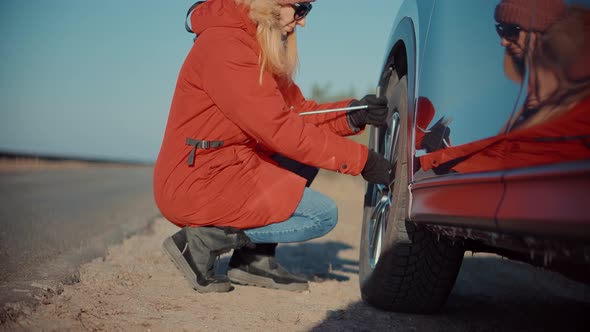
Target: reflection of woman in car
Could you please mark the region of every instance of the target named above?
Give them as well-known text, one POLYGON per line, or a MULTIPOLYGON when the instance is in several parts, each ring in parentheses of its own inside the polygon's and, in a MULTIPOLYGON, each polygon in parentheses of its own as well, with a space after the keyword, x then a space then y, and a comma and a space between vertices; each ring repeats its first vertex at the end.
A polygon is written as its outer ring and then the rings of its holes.
POLYGON ((590 87, 586 74, 588 70, 588 56, 583 60, 579 60, 580 54, 587 54, 587 49, 590 45, 587 39, 590 35, 588 31, 584 32, 590 22, 589 10, 575 6, 569 8, 567 17, 559 21, 539 39, 532 54, 529 69, 529 92, 527 96, 527 107, 536 110, 526 117, 521 117, 520 122, 515 124, 519 129, 527 128, 551 119, 568 110, 588 93, 590 87))
POLYGON ((423 170, 439 167, 460 172, 470 172, 507 169, 568 161, 590 159, 590 67, 587 62, 590 57, 590 45, 587 41, 590 37, 590 11, 580 7, 571 7, 564 18, 556 22, 535 44, 535 49, 530 58, 531 99, 535 98, 536 112, 531 114, 520 122, 518 130, 479 141, 442 150, 420 157, 420 164, 423 170))
MULTIPOLYGON (((527 0, 502 0, 495 9, 496 30, 501 39, 501 45, 506 48, 504 67, 506 75, 511 79, 522 83, 527 66, 530 70, 533 65, 532 60, 527 54, 532 54, 545 33, 554 23, 566 14, 566 7, 562 0, 545 0, 541 1, 527 0)), ((537 91, 534 86, 535 80, 529 80, 526 102, 523 107, 507 126, 513 128, 521 125, 524 120, 532 114, 536 112, 539 105, 537 91)))
POLYGON ((545 0, 541 1, 531 0, 503 0, 496 6, 494 17, 497 23, 496 30, 501 39, 501 45, 506 48, 506 52, 513 65, 517 65, 519 77, 514 77, 515 79, 522 80, 524 73, 524 62, 526 50, 531 48, 537 36, 544 34, 547 29, 556 21, 565 15, 566 9, 565 5, 562 0, 545 0))
POLYGON ((304 175, 289 168, 289 164, 298 167, 302 164, 352 175, 362 174, 369 182, 389 184, 392 164, 382 156, 343 136, 355 134, 367 124, 379 125, 385 123, 388 111, 386 99, 369 95, 359 101, 349 100, 319 105, 314 101, 306 100, 292 78, 297 66, 295 28, 304 25, 314 0, 208 0, 197 7, 191 14, 192 29, 199 35, 181 68, 161 149, 154 169, 154 196, 159 209, 167 219, 182 229, 164 241, 164 248, 195 289, 204 292, 225 292, 231 289, 230 282, 290 290, 303 290, 308 288, 307 280, 285 270, 275 260, 276 243, 304 241, 325 235, 336 225, 338 215, 334 200, 306 186, 317 172, 304 175), (214 262, 217 255, 235 249, 229 263, 228 276, 214 276, 214 262), (350 104, 370 107, 348 113, 343 112, 302 116, 297 113, 320 109, 345 107, 350 104), (272 160, 275 152, 286 157, 280 160, 272 160), (257 245, 253 248, 243 247, 249 240, 257 245))
MULTIPOLYGON (((541 1, 527 0, 502 0, 495 8, 496 30, 501 39, 501 45, 506 48, 504 66, 506 75, 511 79, 518 82, 523 82, 526 66, 531 64, 530 60, 525 61, 527 50, 533 50, 538 39, 542 37, 550 26, 565 15, 566 8, 562 0, 545 0, 541 1)), ((423 149, 429 153, 449 146, 450 127, 443 117, 429 129, 425 129, 432 119, 433 107, 425 97, 419 97, 416 124, 416 150, 423 149)), ((525 118, 536 112, 539 105, 535 89, 529 85, 529 92, 526 104, 515 117, 516 125, 521 125, 525 118)), ((500 132, 505 132, 505 128, 500 132)))

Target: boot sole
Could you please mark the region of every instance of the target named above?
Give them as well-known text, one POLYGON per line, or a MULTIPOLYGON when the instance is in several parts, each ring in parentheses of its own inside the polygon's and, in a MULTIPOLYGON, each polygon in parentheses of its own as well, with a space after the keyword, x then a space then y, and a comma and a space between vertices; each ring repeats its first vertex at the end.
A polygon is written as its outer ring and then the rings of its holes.
POLYGON ((204 286, 197 283, 197 278, 195 273, 185 259, 181 252, 170 236, 162 243, 162 249, 167 255, 188 282, 193 289, 200 293, 221 292, 229 292, 231 289, 231 282, 223 283, 216 283, 204 286))
POLYGON ((242 285, 247 285, 260 287, 272 289, 277 289, 291 291, 304 291, 309 289, 309 283, 297 283, 285 284, 277 283, 272 279, 259 276, 248 273, 243 271, 239 269, 228 269, 228 277, 230 278, 231 282, 242 285))

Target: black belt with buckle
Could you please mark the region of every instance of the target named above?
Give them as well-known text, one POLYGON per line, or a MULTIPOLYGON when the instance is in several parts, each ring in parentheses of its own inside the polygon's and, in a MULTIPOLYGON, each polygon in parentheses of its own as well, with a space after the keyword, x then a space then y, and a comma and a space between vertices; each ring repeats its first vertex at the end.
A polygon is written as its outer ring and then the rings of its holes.
POLYGON ((224 145, 224 141, 209 141, 199 140, 188 138, 187 137, 186 143, 187 145, 191 145, 193 147, 189 155, 188 160, 188 165, 190 166, 194 166, 195 160, 195 153, 197 148, 204 149, 214 148, 218 148, 224 145))

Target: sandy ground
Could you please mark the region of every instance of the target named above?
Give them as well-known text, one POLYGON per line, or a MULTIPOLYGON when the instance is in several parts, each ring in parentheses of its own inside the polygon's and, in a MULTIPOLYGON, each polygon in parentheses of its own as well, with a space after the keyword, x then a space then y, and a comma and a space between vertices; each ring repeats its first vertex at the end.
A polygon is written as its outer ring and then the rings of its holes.
MULTIPOLYGON (((443 314, 431 316, 402 315, 375 310, 361 301, 358 284, 358 259, 364 182, 359 178, 323 173, 312 186, 334 198, 340 210, 340 221, 335 230, 323 238, 300 244, 278 246, 278 255, 283 265, 293 271, 308 275, 312 280, 309 291, 297 293, 237 285, 232 292, 220 294, 201 294, 194 292, 159 247, 162 241, 177 229, 164 219, 157 220, 146 233, 129 238, 120 245, 111 247, 107 256, 81 266, 80 283, 64 286, 47 299, 30 314, 0 326, 0 330, 21 331, 126 331, 131 330, 154 331, 174 330, 195 331, 357 331, 380 330, 413 331, 492 331, 585 330, 590 296, 585 287, 565 280, 559 276, 487 255, 477 259, 467 255, 458 283, 443 314)), ((224 269, 228 259, 225 255, 220 261, 220 270, 224 269)))

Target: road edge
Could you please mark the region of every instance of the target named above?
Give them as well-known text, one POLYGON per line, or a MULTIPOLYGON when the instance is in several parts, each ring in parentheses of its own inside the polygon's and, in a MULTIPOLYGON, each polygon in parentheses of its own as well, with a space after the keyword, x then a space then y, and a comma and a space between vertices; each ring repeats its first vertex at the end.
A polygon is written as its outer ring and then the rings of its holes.
POLYGON ((152 227, 157 219, 162 218, 160 213, 146 219, 140 218, 122 223, 117 227, 94 237, 87 241, 85 246, 63 254, 42 265, 36 271, 43 277, 16 282, 10 282, 0 286, 0 327, 9 321, 15 321, 34 312, 38 305, 50 303, 51 298, 62 293, 65 285, 71 285, 80 282, 80 267, 85 264, 97 258, 102 258, 106 257, 109 247, 122 243, 127 239, 137 235, 148 234, 153 231, 152 227))

